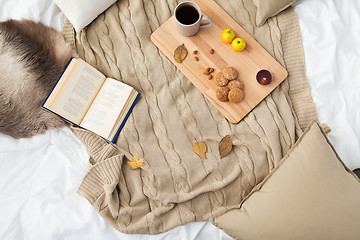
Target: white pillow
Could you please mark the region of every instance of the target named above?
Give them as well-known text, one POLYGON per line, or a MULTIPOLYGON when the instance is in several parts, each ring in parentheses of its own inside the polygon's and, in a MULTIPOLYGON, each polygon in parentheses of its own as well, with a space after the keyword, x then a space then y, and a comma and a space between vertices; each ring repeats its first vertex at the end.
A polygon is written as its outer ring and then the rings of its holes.
POLYGON ((86 26, 92 22, 96 17, 102 13, 114 3, 117 1, 115 0, 53 0, 55 3, 61 10, 74 27, 77 32, 79 32, 86 26))

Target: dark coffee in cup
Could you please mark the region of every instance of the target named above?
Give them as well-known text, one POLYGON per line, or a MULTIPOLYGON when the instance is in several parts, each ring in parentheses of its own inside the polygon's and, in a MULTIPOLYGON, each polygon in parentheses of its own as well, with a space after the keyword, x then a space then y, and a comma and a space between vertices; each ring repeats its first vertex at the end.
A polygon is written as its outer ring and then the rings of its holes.
POLYGON ((190 1, 185 1, 180 3, 176 6, 176 7, 174 11, 174 17, 176 25, 176 28, 181 35, 189 37, 194 35, 198 32, 200 28, 203 28, 211 26, 212 22, 212 20, 210 16, 204 15, 201 14, 201 10, 199 6, 195 3, 190 1), (201 19, 202 20, 208 21, 205 23, 201 23, 201 19))
POLYGON ((179 22, 185 25, 189 25, 193 24, 198 21, 199 17, 199 13, 197 9, 190 5, 183 5, 178 8, 176 12, 176 17, 179 22))

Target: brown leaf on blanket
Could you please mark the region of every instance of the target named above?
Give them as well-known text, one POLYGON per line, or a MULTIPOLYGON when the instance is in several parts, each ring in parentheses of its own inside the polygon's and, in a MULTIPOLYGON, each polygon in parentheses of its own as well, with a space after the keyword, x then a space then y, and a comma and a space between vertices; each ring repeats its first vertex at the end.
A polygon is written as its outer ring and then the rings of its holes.
POLYGON ((130 167, 132 169, 137 169, 143 166, 144 166, 143 159, 139 159, 135 156, 134 155, 132 161, 128 161, 127 163, 130 167))
POLYGON ((197 142, 193 144, 193 151, 198 155, 204 159, 205 159, 205 154, 207 150, 206 144, 202 141, 198 142, 197 142))
POLYGON ((179 46, 175 49, 174 54, 174 58, 176 62, 181 63, 182 63, 182 62, 186 57, 188 53, 188 51, 184 44, 183 44, 179 46))
POLYGON ((226 135, 226 136, 222 138, 219 144, 219 150, 221 159, 222 158, 229 154, 231 152, 232 148, 232 144, 231 137, 230 135, 226 135))

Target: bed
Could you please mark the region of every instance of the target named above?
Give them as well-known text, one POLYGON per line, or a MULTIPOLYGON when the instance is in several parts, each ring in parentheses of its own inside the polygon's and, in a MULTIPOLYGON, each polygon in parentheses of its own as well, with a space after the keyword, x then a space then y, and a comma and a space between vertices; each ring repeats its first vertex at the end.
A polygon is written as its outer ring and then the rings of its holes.
MULTIPOLYGON (((30 139, 14 139, 0 133, 0 239, 7 239, 233 239, 209 222, 196 222, 177 227, 158 235, 133 235, 120 233, 102 219, 99 215, 85 199, 77 194, 77 190, 89 166, 88 162, 89 156, 84 145, 69 128, 48 131, 30 139)), ((356 26, 360 24, 360 6, 357 0, 350 0, 345 3, 339 0, 303 0, 295 2, 294 7, 298 17, 303 44, 307 76, 319 121, 328 125, 331 130, 328 137, 345 164, 352 170, 360 167, 360 130, 357 125, 360 120, 360 111, 357 105, 360 101, 359 57, 360 48, 358 44, 360 33, 356 26)), ((0 0, 0 21, 12 18, 19 19, 23 18, 40 21, 60 31, 66 17, 51 0, 16 1, 0 0)))

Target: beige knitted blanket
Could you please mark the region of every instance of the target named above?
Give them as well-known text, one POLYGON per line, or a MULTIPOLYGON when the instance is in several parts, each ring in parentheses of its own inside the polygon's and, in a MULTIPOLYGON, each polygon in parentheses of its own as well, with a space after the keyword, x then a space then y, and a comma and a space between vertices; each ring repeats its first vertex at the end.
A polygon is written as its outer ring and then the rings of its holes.
POLYGON ((115 145, 109 144, 96 135, 84 130, 73 128, 73 132, 86 144, 90 157, 91 167, 83 180, 78 192, 87 199, 100 214, 117 229, 125 233, 157 234, 188 222, 208 220, 227 210, 238 206, 242 200, 279 162, 296 141, 311 120, 316 118, 315 112, 304 70, 304 61, 300 36, 296 15, 293 9, 288 9, 259 28, 255 27, 255 17, 256 9, 251 0, 237 0, 217 1, 220 6, 231 16, 289 71, 289 77, 238 124, 230 124, 186 77, 165 57, 150 40, 151 33, 170 17, 178 1, 173 0, 141 1, 121 0, 116 3, 77 36, 68 23, 64 27, 64 35, 76 48, 80 57, 96 67, 106 75, 120 80, 132 86, 143 94, 129 118, 115 145), (221 159, 218 148, 219 141, 227 134, 231 134, 233 149, 229 155, 221 159), (208 149, 204 160, 193 152, 192 144, 198 141, 204 141, 208 149), (132 171, 126 162, 132 159, 133 155, 144 159, 145 166, 132 171))

